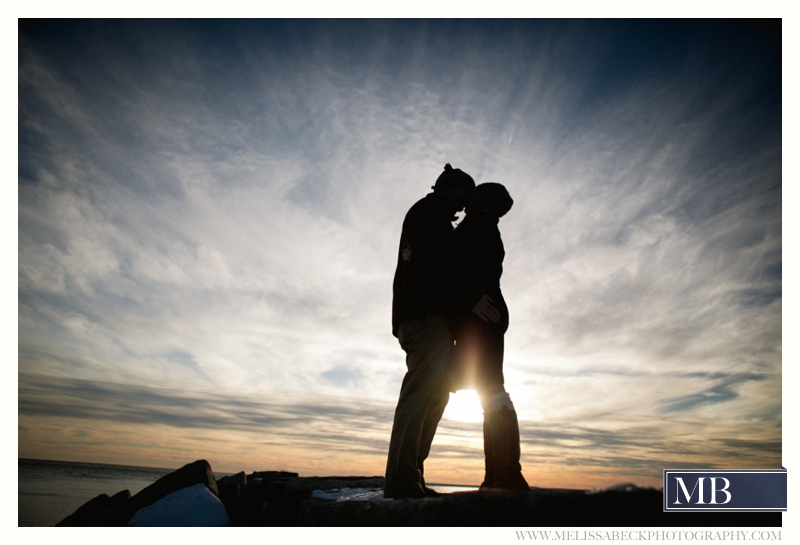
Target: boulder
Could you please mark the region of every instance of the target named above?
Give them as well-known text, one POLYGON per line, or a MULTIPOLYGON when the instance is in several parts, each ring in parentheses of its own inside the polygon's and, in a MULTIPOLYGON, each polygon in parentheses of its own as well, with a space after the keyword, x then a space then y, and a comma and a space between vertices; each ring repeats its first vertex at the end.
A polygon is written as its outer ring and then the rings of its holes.
POLYGON ((235 479, 226 477, 218 481, 220 496, 234 526, 295 526, 297 522, 297 515, 304 501, 309 500, 316 489, 325 491, 352 488, 383 489, 384 477, 341 476, 300 478, 297 473, 270 471, 264 471, 247 475, 245 485, 236 484, 235 479))
POLYGON ((198 460, 183 467, 161 478, 131 497, 128 491, 118 494, 107 500, 101 495, 91 500, 82 506, 74 513, 60 522, 56 526, 126 526, 130 520, 139 510, 152 504, 173 492, 198 484, 202 484, 218 497, 219 491, 211 468, 208 462, 204 460, 198 460))
MULTIPOLYGON (((285 509, 285 487, 288 480, 299 477, 297 473, 281 471, 262 471, 246 475, 242 473, 233 476, 221 478, 218 482, 219 495, 234 526, 283 526, 292 525, 294 521, 286 522, 293 516, 285 509)), ((296 518, 296 509, 293 514, 296 518)))
POLYGON ((246 474, 242 471, 234 475, 228 476, 223 477, 217 480, 218 487, 220 485, 234 484, 242 487, 246 486, 247 482, 247 478, 246 474))
POLYGON ((76 527, 97 526, 106 526, 109 519, 108 514, 125 503, 131 496, 129 490, 124 490, 110 497, 106 494, 101 494, 90 500, 77 509, 75 512, 56 524, 56 526, 76 527))
POLYGON ((279 480, 285 480, 298 477, 299 473, 280 471, 263 471, 261 472, 255 472, 251 474, 247 477, 249 481, 260 480, 272 481, 279 480))
POLYGON ((125 526, 132 516, 139 510, 152 504, 171 493, 196 484, 204 484, 215 496, 219 495, 217 484, 210 464, 205 460, 197 460, 159 479, 135 495, 118 510, 125 526))

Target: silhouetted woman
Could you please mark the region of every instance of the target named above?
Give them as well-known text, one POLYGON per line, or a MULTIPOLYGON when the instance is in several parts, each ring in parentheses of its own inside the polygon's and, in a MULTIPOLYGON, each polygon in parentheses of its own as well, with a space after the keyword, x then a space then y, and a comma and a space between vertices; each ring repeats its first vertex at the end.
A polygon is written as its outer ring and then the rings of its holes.
POLYGON ((466 209, 466 216, 456 230, 456 241, 459 260, 458 289, 464 296, 462 308, 473 310, 464 312, 456 323, 456 341, 453 390, 474 388, 478 393, 484 412, 484 445, 486 472, 480 490, 497 489, 523 492, 531 490, 521 473, 520 458, 520 440, 517 414, 505 388, 503 371, 504 335, 509 325, 509 315, 500 287, 500 280, 505 252, 498 227, 499 218, 505 215, 511 208, 513 201, 505 187, 495 183, 485 183, 477 186, 471 200, 466 209), (487 307, 488 301, 495 310, 487 307))

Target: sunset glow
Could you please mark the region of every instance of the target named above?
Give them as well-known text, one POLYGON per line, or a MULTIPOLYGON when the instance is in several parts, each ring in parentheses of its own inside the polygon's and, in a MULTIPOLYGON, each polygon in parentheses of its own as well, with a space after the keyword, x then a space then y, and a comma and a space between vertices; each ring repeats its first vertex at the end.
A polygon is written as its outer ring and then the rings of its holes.
MULTIPOLYGON (((447 161, 482 182, 503 182, 515 204, 499 224, 506 250, 502 287, 510 312, 504 374, 520 420, 523 472, 531 485, 587 488, 627 482, 659 487, 665 467, 781 468, 782 461, 783 254, 781 41, 774 24, 731 20, 96 20, 24 21, 20 24, 18 78, 18 457, 174 467, 205 457, 216 471, 289 470, 304 475, 382 475, 406 357, 391 331, 392 282, 403 215, 428 192, 447 161)), ((483 474, 481 408, 473 391, 451 397, 425 469, 431 483, 479 484, 483 474)))

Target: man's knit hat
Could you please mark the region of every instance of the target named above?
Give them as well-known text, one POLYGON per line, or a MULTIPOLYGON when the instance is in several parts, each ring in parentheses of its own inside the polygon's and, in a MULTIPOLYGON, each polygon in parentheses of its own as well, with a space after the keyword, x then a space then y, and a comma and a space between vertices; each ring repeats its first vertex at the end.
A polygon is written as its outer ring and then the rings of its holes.
POLYGON ((471 176, 459 169, 454 169, 448 162, 444 168, 444 172, 439 176, 435 184, 432 188, 435 190, 439 189, 456 188, 460 188, 475 189, 475 182, 471 176))

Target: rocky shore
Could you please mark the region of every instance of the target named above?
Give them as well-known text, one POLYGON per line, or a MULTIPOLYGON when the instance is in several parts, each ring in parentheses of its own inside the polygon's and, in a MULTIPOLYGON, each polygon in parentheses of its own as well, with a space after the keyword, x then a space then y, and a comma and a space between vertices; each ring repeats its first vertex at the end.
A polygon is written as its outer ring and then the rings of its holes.
POLYGON ((663 513, 662 508, 662 493, 658 490, 625 485, 593 493, 586 490, 532 489, 530 493, 512 494, 493 492, 460 492, 433 498, 380 501, 335 501, 336 493, 345 490, 360 489, 379 499, 384 477, 300 477, 297 473, 273 471, 241 473, 216 480, 208 461, 198 460, 165 476, 133 496, 126 489, 111 496, 104 494, 91 499, 56 526, 200 526, 204 525, 259 526, 448 526, 577 527, 781 527, 781 513, 663 513))

